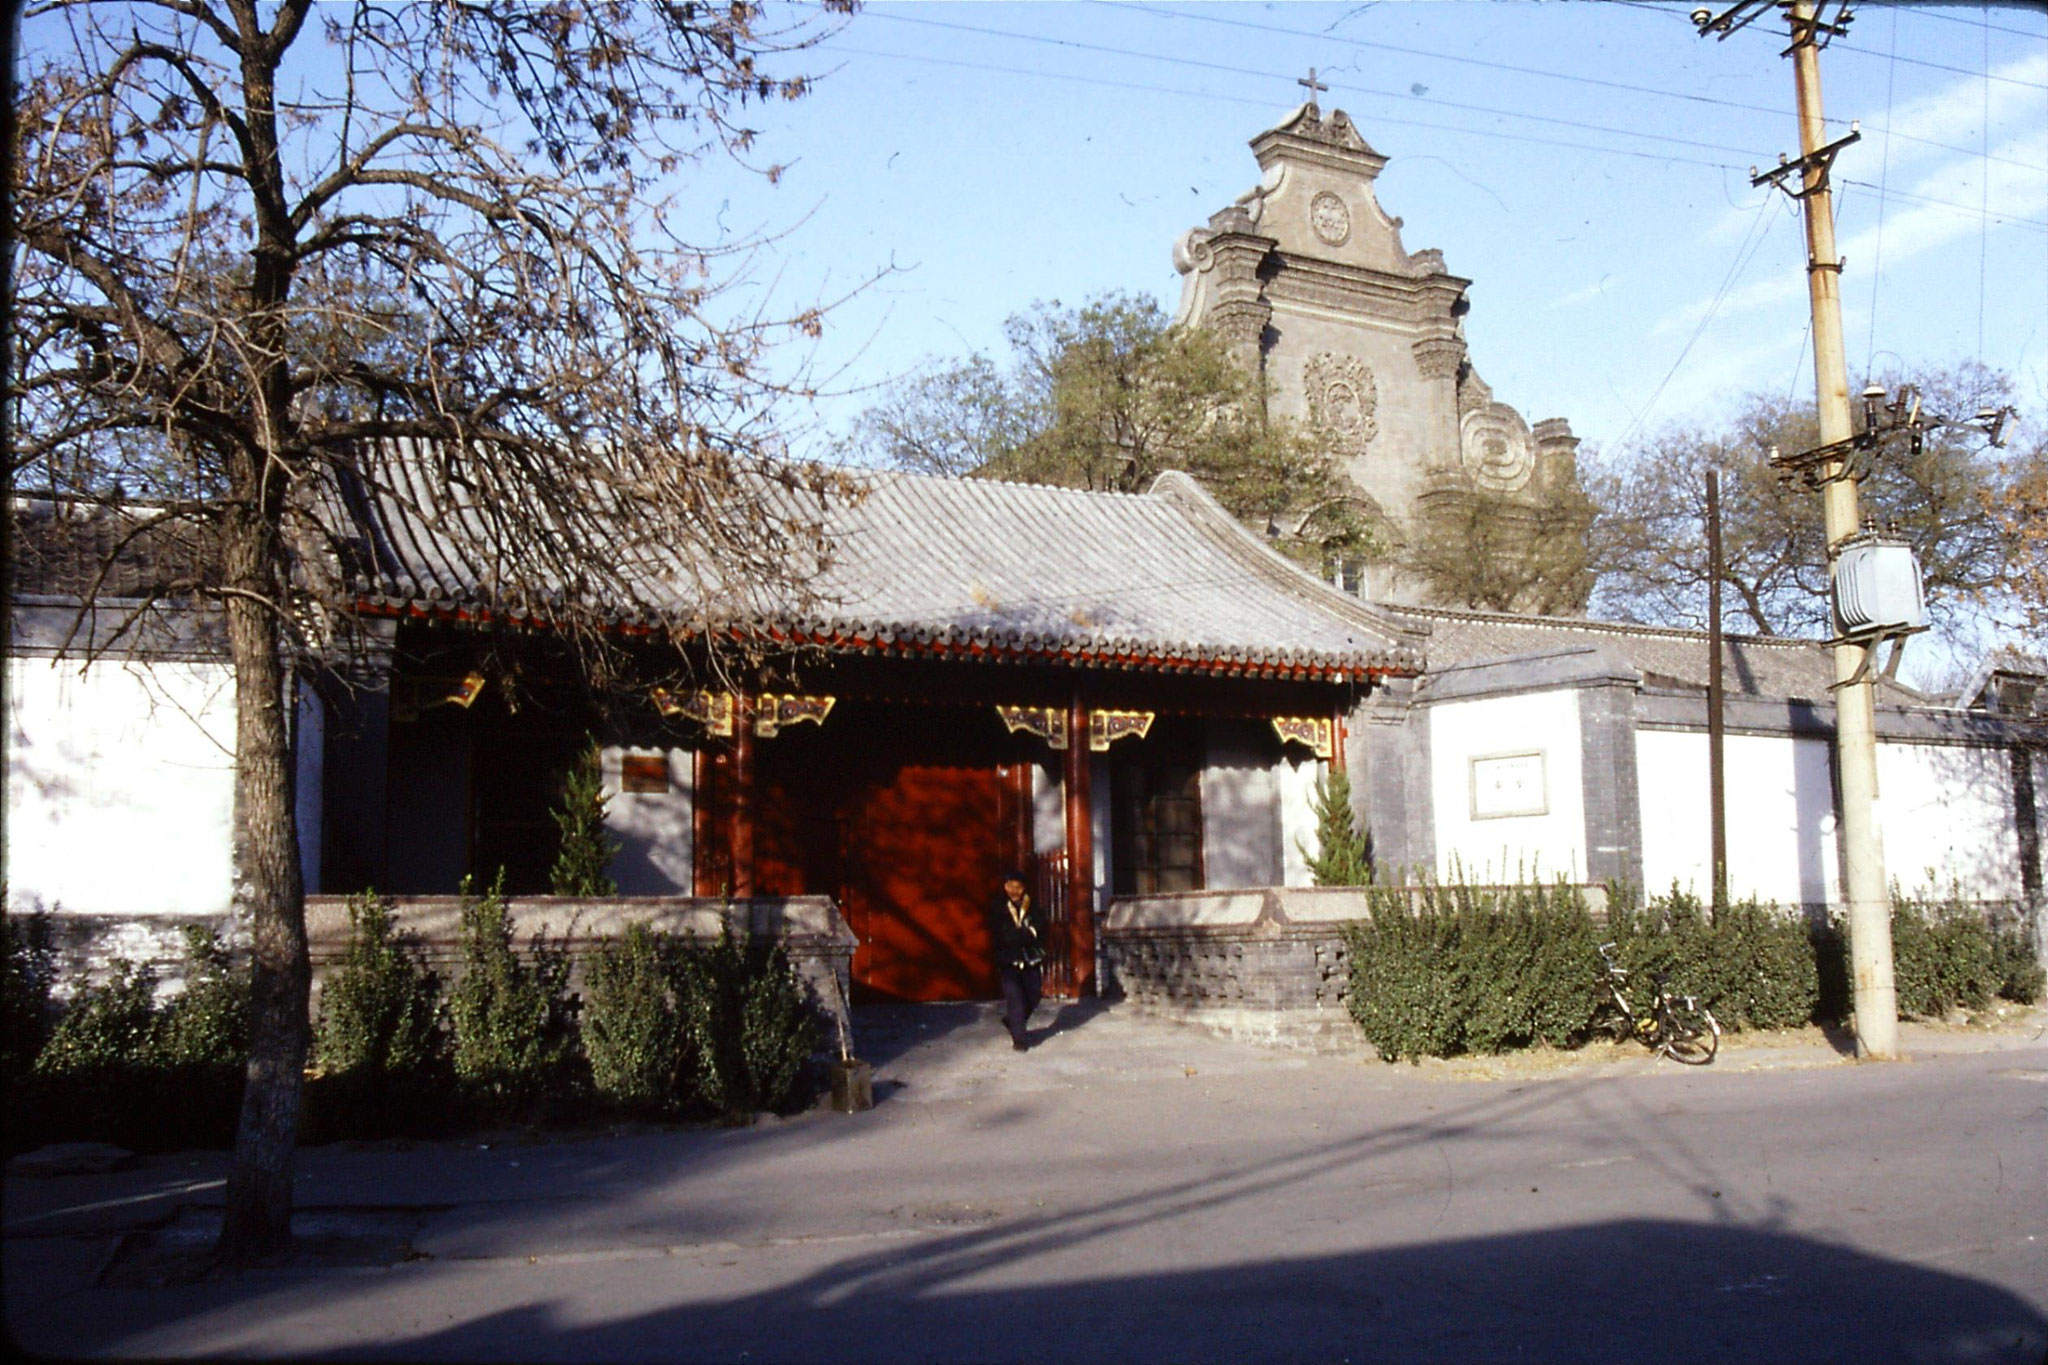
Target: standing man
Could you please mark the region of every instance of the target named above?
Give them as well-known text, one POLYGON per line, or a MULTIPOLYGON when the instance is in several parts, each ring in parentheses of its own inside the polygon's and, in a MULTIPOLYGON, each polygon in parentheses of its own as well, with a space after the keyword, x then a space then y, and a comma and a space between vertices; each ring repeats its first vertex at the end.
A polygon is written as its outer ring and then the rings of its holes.
POLYGON ((1028 1050, 1027 1024, 1042 995, 1047 925, 1044 915, 1028 893, 1022 871, 1008 873, 990 907, 990 934, 1004 1002, 1004 1021, 1017 1051, 1028 1050))

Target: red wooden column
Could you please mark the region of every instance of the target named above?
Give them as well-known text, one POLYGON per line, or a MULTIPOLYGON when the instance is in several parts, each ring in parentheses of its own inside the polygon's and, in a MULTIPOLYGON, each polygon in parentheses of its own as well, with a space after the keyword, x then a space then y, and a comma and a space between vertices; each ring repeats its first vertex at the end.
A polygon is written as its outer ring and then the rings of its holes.
POLYGON ((1078 692, 1070 703, 1064 773, 1066 847, 1068 880, 1067 899, 1071 972, 1075 997, 1095 994, 1095 917, 1090 786, 1091 760, 1088 711, 1078 692))
POLYGON ((754 894, 755 797, 755 740, 752 698, 740 692, 734 699, 733 718, 734 723, 731 808, 732 818, 730 837, 732 897, 747 898, 754 894))

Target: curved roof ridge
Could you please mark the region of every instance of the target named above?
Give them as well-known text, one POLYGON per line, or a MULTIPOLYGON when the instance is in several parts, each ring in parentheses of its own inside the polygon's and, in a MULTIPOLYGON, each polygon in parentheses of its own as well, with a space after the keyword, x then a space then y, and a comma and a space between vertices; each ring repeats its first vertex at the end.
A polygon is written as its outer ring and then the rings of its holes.
MULTIPOLYGON (((1598 631, 1616 634, 1675 637, 1705 641, 1711 633, 1704 628, 1656 625, 1638 622, 1610 621, 1588 617, 1575 617, 1401 604, 1378 604, 1396 615, 1415 615, 1448 620, 1507 623, 1525 626, 1598 631)), ((1723 630, 1722 637, 1725 642, 1783 647, 1819 647, 1828 645, 1828 640, 1812 637, 1737 633, 1723 630)))
POLYGON ((1395 636, 1398 641, 1419 650, 1429 630, 1400 620, 1388 607, 1348 594, 1312 575, 1265 542, 1229 512, 1192 476, 1180 470, 1167 470, 1157 477, 1146 495, 1163 499, 1211 535, 1236 560, 1313 606, 1342 613, 1367 628, 1395 636))

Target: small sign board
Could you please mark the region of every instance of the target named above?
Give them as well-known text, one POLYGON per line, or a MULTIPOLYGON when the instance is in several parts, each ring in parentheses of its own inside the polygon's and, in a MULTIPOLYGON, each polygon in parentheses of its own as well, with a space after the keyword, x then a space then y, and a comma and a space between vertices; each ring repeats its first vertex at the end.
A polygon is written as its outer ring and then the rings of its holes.
POLYGON ((1544 752, 1534 752, 1479 756, 1471 758, 1471 819, 1540 815, 1548 813, 1544 752))
POLYGON ((666 754, 638 754, 628 753, 621 756, 621 789, 627 793, 668 794, 671 790, 668 761, 666 754))

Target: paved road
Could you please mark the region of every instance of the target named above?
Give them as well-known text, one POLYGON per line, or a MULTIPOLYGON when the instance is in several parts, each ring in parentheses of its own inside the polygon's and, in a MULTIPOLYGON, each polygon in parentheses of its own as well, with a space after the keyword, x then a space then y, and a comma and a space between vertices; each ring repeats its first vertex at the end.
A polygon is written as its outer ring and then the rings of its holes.
POLYGON ((869 1020, 863 1049, 881 1060, 878 1108, 860 1117, 817 1112, 748 1129, 392 1150, 311 1149, 301 1160, 306 1255, 289 1267, 196 1284, 149 1286, 150 1255, 204 1234, 222 1166, 217 1156, 162 1157, 121 1175, 7 1183, 6 1307, 17 1343, 42 1352, 149 1357, 309 1355, 461 1360, 1682 1359, 2042 1361, 2048 1354, 2048 1048, 2038 1035, 1908 1040, 1923 1059, 1887 1067, 1843 1063, 1822 1045, 1731 1049, 1705 1071, 1630 1057, 1494 1078, 1268 1051, 1111 1010, 1083 1018, 1021 1057, 990 1018, 957 1007, 869 1020))

